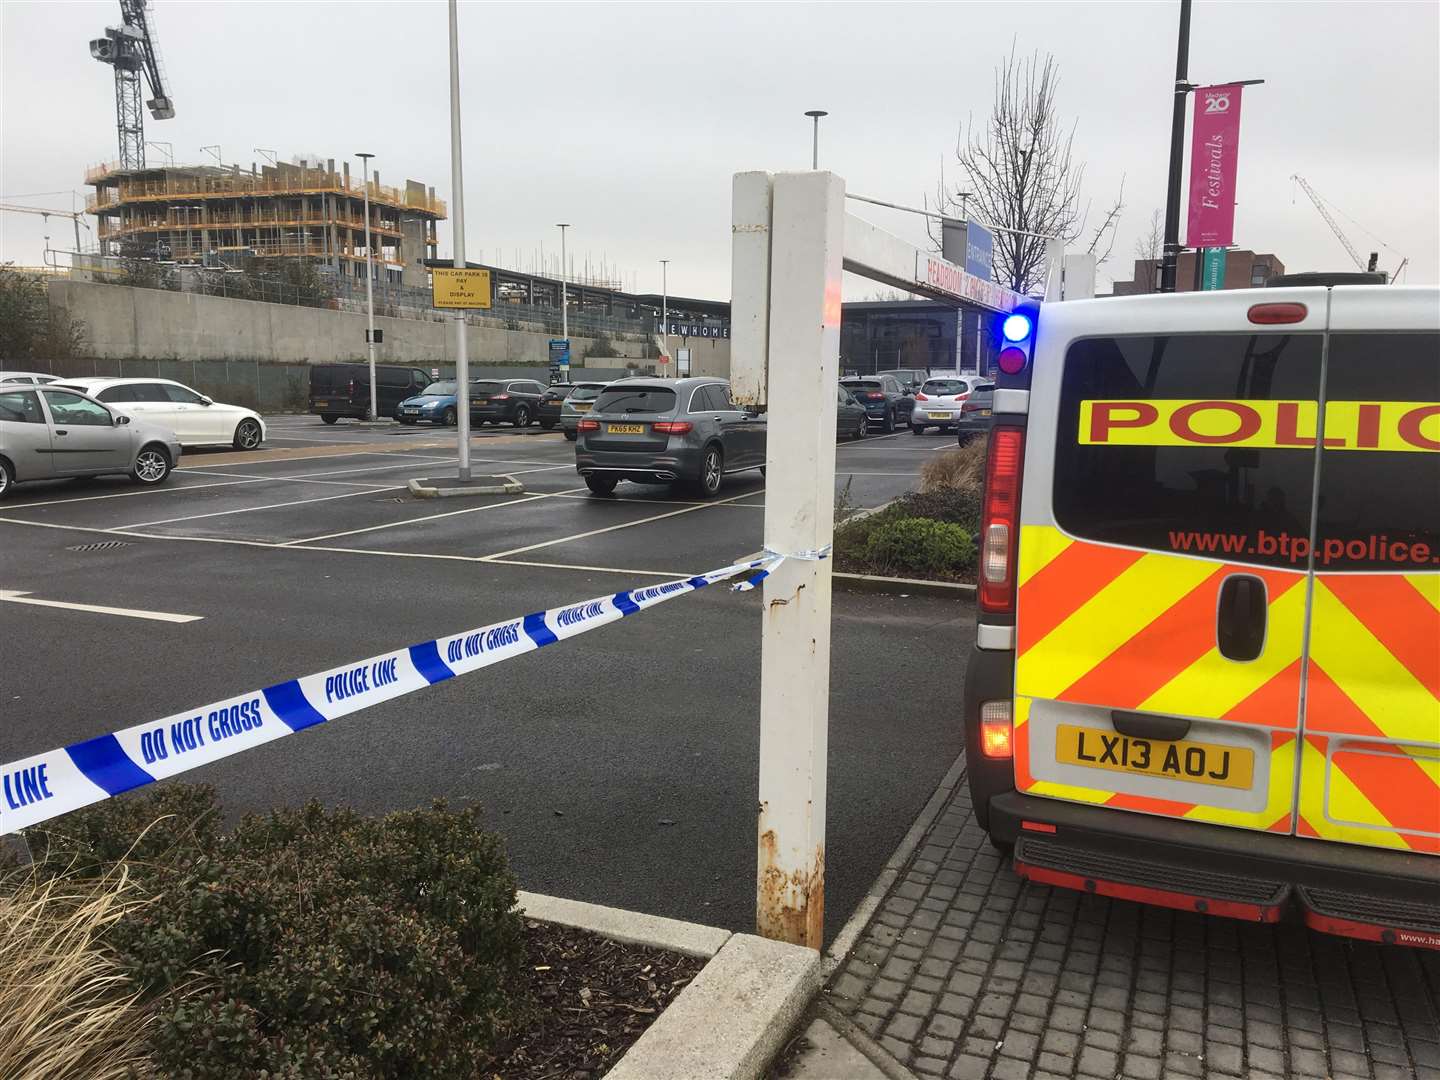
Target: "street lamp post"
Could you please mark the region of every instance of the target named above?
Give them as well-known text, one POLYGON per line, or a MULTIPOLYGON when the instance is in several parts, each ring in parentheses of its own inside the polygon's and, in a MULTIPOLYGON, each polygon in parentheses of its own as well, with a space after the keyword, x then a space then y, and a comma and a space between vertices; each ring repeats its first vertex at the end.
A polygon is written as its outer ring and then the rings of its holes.
MULTIPOLYGON (((661 259, 660 263, 662 267, 662 321, 663 347, 663 359, 668 365, 670 353, 668 342, 668 263, 669 259, 661 259)), ((667 365, 667 374, 669 374, 667 365)))
POLYGON ((820 118, 829 115, 826 110, 810 110, 805 112, 806 116, 812 118, 813 123, 812 146, 812 170, 818 170, 818 123, 820 118))
POLYGON ((566 342, 565 348, 567 359, 569 348, 568 319, 568 295, 566 275, 566 230, 570 227, 569 223, 556 223, 561 232, 561 274, 562 339, 566 342))
MULTIPOLYGON (((465 252, 463 167, 462 161, 458 44, 458 20, 456 0, 448 0, 449 26, 450 106, 452 171, 452 266, 458 269, 468 269, 465 252)), ((456 312, 456 388, 458 480, 463 483, 471 480, 467 332, 465 311, 456 312)))
POLYGON ((1160 269, 1160 291, 1164 293, 1175 292, 1178 257, 1181 246, 1179 242, 1180 207, 1184 155, 1185 113, 1191 85, 1188 81, 1188 60, 1191 14, 1191 0, 1181 0, 1175 81, 1173 94, 1171 138, 1164 235, 1160 269))
POLYGON ((376 351, 373 296, 373 256, 371 242, 369 191, 368 186, 368 162, 375 155, 363 152, 356 155, 362 160, 364 199, 366 266, 367 327, 367 349, 369 376, 369 407, 367 419, 374 421, 378 414, 376 378, 376 351))

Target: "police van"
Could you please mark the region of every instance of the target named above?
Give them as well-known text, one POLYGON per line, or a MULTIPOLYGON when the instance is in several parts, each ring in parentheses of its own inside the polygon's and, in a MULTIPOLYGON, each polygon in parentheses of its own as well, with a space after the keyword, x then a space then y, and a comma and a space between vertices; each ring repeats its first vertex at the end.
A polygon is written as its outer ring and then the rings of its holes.
POLYGON ((1279 288, 1065 302, 1015 312, 1004 320, 984 495, 976 645, 969 659, 964 708, 968 775, 976 817, 1021 876, 1039 883, 1265 923, 1296 913, 1318 931, 1440 949, 1440 289, 1388 285, 1279 288))

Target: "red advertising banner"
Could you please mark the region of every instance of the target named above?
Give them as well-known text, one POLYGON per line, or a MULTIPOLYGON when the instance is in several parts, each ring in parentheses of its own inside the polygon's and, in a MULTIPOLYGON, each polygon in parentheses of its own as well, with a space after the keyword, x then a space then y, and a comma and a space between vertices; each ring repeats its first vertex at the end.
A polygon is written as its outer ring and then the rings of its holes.
POLYGON ((1227 247, 1233 244, 1234 215, 1242 86, 1237 83, 1196 88, 1192 136, 1189 208, 1186 242, 1189 247, 1227 247))

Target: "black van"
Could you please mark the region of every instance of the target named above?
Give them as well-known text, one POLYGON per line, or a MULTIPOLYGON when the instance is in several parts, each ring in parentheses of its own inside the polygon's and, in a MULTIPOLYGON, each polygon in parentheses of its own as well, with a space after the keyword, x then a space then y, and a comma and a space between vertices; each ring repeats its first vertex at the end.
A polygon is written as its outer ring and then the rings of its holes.
MULTIPOLYGON (((325 423, 332 424, 342 417, 365 418, 369 407, 369 370, 367 364, 357 363, 316 364, 310 368, 310 412, 319 415, 325 423)), ((397 365, 377 365, 377 408, 379 417, 396 417, 400 401, 417 394, 433 380, 427 370, 397 365)))

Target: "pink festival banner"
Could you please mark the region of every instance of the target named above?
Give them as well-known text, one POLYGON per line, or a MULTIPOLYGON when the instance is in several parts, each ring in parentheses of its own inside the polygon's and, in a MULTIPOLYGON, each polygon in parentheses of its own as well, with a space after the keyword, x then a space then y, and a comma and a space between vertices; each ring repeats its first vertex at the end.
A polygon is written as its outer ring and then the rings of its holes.
POLYGON ((1186 241, 1188 247, 1226 247, 1233 243, 1235 197, 1242 85, 1227 84, 1198 88, 1195 92, 1195 111, 1193 120, 1188 220, 1186 241))

